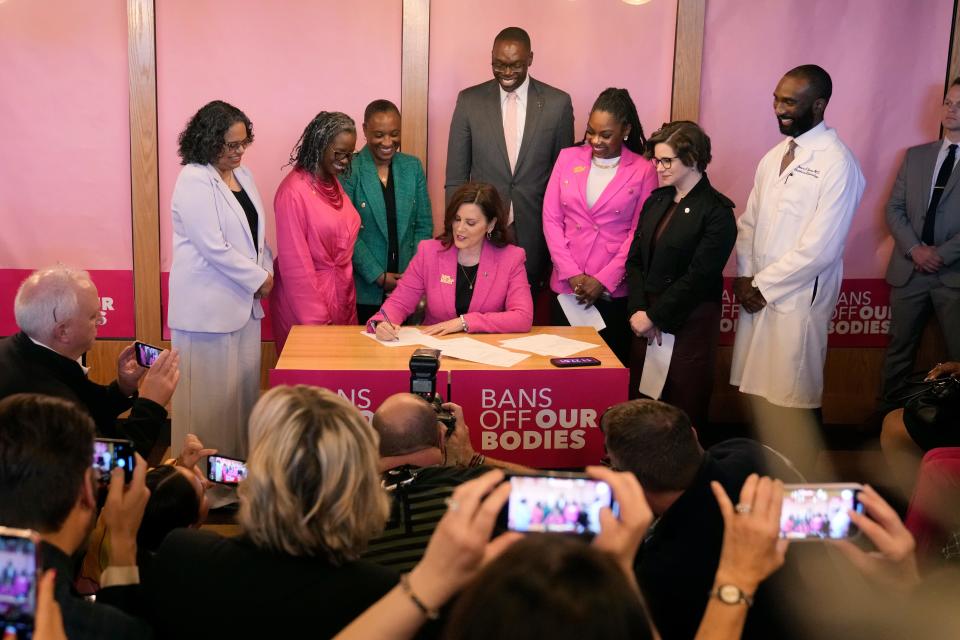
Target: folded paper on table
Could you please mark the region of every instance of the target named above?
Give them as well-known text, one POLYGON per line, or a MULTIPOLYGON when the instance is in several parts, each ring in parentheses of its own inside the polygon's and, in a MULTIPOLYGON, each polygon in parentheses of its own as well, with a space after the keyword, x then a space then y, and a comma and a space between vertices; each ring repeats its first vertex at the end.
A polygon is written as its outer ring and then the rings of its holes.
POLYGON ((529 357, 529 355, 515 352, 468 337, 443 340, 425 334, 418 329, 411 327, 402 327, 399 332, 399 339, 392 341, 383 341, 376 338, 375 334, 362 331, 364 335, 377 341, 380 345, 388 347, 408 346, 423 346, 440 350, 443 356, 455 358, 500 367, 509 367, 529 357))
POLYGON ((589 326, 594 328, 598 331, 604 329, 606 325, 601 315, 595 306, 586 307, 578 302, 575 294, 558 294, 558 301, 571 326, 589 326))
POLYGON ((443 341, 424 334, 418 329, 413 327, 401 327, 399 333, 399 340, 387 341, 378 339, 374 333, 369 333, 366 331, 361 331, 362 334, 376 341, 381 345, 389 347, 412 346, 427 346, 431 348, 440 348, 436 346, 443 341))
POLYGON ((639 392, 644 395, 657 400, 661 397, 671 362, 675 339, 674 334, 662 333, 662 344, 658 345, 656 341, 647 346, 643 369, 639 386, 639 392))

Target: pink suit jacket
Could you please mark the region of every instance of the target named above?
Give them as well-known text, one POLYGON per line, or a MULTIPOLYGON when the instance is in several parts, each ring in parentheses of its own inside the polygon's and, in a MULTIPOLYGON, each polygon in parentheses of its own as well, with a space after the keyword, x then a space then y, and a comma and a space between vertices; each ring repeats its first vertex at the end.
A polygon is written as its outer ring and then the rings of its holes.
POLYGON ((554 266, 550 284, 553 291, 559 293, 572 293, 567 279, 582 273, 598 279, 614 298, 627 296, 625 264, 643 203, 658 184, 656 172, 651 161, 624 148, 616 174, 592 208, 586 205, 587 178, 592 164, 592 148, 585 144, 562 150, 556 162, 545 194, 543 206, 543 230, 554 266))
MULTIPOLYGON (((509 333, 529 331, 532 325, 533 303, 525 269, 525 251, 511 244, 501 248, 485 241, 483 245, 473 294, 468 311, 464 316, 470 333, 509 333)), ((456 281, 459 272, 456 247, 444 248, 439 240, 424 240, 419 244, 417 252, 394 290, 371 321, 384 321, 384 312, 391 323, 400 324, 414 311, 422 295, 426 294, 425 325, 432 325, 458 317, 455 309, 456 281)))

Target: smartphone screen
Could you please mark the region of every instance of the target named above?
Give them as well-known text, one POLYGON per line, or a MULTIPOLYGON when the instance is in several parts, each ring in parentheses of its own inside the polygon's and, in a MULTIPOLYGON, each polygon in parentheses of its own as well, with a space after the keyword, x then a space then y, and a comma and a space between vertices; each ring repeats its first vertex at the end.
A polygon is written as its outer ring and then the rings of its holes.
POLYGON ((247 477, 247 470, 245 461, 240 460, 217 455, 212 455, 208 457, 208 480, 221 484, 236 485, 247 477))
POLYGON ((511 491, 506 510, 506 525, 509 530, 521 532, 540 532, 586 534, 595 534, 600 532, 599 512, 604 507, 615 508, 611 488, 607 483, 582 476, 558 476, 550 475, 538 476, 516 475, 510 477, 511 491))
POLYGON ((2 638, 26 639, 32 637, 36 604, 36 598, 39 538, 36 533, 28 530, 12 529, 0 527, 0 629, 3 633, 2 638))
POLYGON ((851 520, 848 512, 852 510, 862 514, 862 506, 858 498, 861 485, 852 484, 794 485, 787 484, 785 490, 780 526, 780 537, 795 540, 843 539, 855 536, 859 532, 851 520))
POLYGON ((98 472, 100 482, 109 483, 111 469, 118 467, 123 468, 125 475, 125 482, 131 481, 135 460, 135 448, 133 442, 129 440, 117 439, 97 438, 94 442, 93 467, 98 472))
POLYGON ((134 344, 136 361, 141 366, 150 368, 162 351, 160 347, 153 346, 142 342, 136 341, 134 344))

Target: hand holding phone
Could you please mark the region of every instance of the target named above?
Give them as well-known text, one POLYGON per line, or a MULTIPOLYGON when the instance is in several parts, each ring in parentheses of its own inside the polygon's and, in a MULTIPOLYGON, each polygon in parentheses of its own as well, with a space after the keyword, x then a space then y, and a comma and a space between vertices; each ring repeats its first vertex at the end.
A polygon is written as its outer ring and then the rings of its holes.
POLYGON ((39 571, 39 534, 30 530, 0 527, 0 620, 4 626, 0 629, 5 639, 8 632, 15 638, 28 638, 32 636, 36 612, 37 592, 37 582, 39 571))
POLYGON ((780 519, 780 537, 792 540, 833 540, 849 538, 857 535, 859 530, 849 516, 850 510, 861 514, 863 509, 859 498, 864 486, 854 483, 829 483, 825 484, 784 484, 783 506, 780 519))
POLYGON ((247 477, 247 469, 245 461, 220 455, 212 455, 207 458, 207 479, 216 483, 236 486, 247 477))

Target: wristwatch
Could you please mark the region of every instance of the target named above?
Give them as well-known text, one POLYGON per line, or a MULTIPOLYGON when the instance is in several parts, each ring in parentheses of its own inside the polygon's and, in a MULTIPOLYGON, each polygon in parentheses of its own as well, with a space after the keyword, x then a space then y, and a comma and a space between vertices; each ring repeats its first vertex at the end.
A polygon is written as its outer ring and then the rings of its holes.
POLYGON ((710 597, 715 597, 725 604, 730 605, 736 605, 742 602, 749 607, 753 605, 753 598, 736 586, 731 584, 719 584, 710 593, 710 597))

